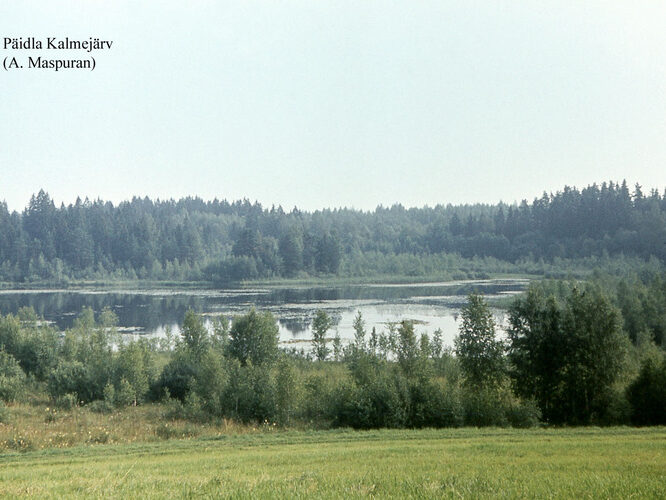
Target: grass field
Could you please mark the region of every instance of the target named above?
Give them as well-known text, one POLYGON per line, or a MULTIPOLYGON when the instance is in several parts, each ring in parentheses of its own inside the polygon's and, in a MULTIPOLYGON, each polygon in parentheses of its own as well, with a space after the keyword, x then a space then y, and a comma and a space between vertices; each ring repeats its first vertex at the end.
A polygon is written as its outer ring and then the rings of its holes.
POLYGON ((134 444, 100 445, 0 454, 0 495, 11 497, 31 495, 42 497, 228 497, 291 498, 316 497, 343 498, 365 496, 471 498, 504 497, 579 498, 666 498, 666 428, 638 429, 622 428, 586 429, 517 430, 501 429, 413 430, 294 432, 269 432, 134 444))

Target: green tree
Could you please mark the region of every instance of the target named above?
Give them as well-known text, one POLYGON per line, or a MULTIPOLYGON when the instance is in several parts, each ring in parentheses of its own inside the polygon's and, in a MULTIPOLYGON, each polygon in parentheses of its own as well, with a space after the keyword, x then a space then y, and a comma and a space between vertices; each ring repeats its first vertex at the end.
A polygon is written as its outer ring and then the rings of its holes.
POLYGON ((23 389, 25 379, 25 375, 19 364, 12 355, 0 349, 0 401, 12 401, 20 394, 23 389))
POLYGON ((229 341, 227 349, 230 356, 237 359, 243 366, 250 361, 254 365, 269 363, 276 359, 278 351, 279 330, 275 319, 270 312, 258 313, 253 307, 248 314, 234 318, 231 328, 229 341))
POLYGON ((630 385, 627 389, 627 396, 632 408, 632 423, 639 425, 666 425, 666 355, 661 354, 649 357, 643 361, 639 375, 630 385))
POLYGON ((324 310, 318 310, 313 321, 312 328, 313 334, 312 347, 315 358, 321 361, 325 360, 330 351, 327 345, 326 334, 332 325, 332 320, 324 310))
POLYGON ((213 345, 218 351, 223 352, 226 350, 229 339, 229 319, 225 316, 220 316, 213 319, 213 334, 212 341, 213 345))
POLYGON ((505 374, 502 342, 496 339, 495 323, 487 303, 481 295, 470 294, 461 312, 462 322, 459 329, 459 334, 454 341, 456 354, 463 372, 465 384, 478 388, 485 388, 498 386, 505 374))
POLYGON ((298 403, 300 392, 300 384, 298 378, 298 374, 291 361, 286 357, 282 357, 278 364, 275 382, 275 393, 278 423, 282 425, 289 425, 298 403))
POLYGON ((342 252, 340 242, 335 232, 331 233, 324 233, 318 241, 316 245, 315 262, 315 267, 318 272, 337 273, 340 266, 342 252))
POLYGON ((115 368, 114 372, 115 384, 115 388, 120 389, 122 385, 121 383, 124 379, 129 386, 131 396, 131 403, 135 405, 144 401, 149 389, 150 385, 154 378, 154 363, 153 354, 147 342, 144 339, 119 346, 117 355, 115 359, 115 368))
POLYGON ((239 256, 257 257, 261 243, 261 235, 256 229, 246 228, 241 230, 237 239, 233 246, 232 252, 234 256, 241 257, 239 256))
POLYGON ((369 353, 375 356, 377 355, 378 345, 378 335, 376 329, 377 328, 373 326, 368 344, 368 349, 369 353))
POLYGON ((402 321, 398 327, 397 332, 397 360, 404 374, 408 377, 416 375, 419 359, 419 346, 412 321, 402 321))
POLYGON ((193 355, 195 359, 200 358, 210 345, 210 341, 208 332, 200 316, 190 309, 186 312, 181 330, 181 334, 184 345, 189 352, 193 355))
POLYGON ((339 361, 341 358, 343 351, 341 340, 341 339, 337 330, 336 333, 332 343, 333 345, 333 353, 335 361, 339 361))
POLYGON ((623 368, 628 346, 628 340, 621 330, 621 319, 619 311, 611 304, 609 299, 596 286, 588 286, 583 293, 574 287, 567 299, 563 326, 564 332, 569 340, 568 368, 562 373, 565 390, 564 405, 573 419, 573 423, 589 423, 593 421, 603 421, 612 397, 611 391, 623 368))
POLYGON ((353 326, 355 334, 354 343, 355 347, 360 351, 365 351, 365 339, 366 333, 365 326, 365 322, 363 319, 361 311, 359 310, 356 315, 353 322, 353 326))
POLYGON ((59 364, 65 367, 63 373, 71 373, 73 379, 77 379, 81 386, 78 390, 69 392, 76 392, 79 396, 80 400, 89 401, 102 398, 104 388, 112 378, 113 364, 113 352, 108 329, 96 323, 93 310, 88 307, 84 307, 80 315, 75 319, 73 328, 65 332, 62 350, 63 356, 59 364), (82 375, 79 365, 75 363, 62 363, 66 361, 78 362, 82 368, 82 375))
POLYGON ((565 291, 564 299, 558 302, 554 296, 547 297, 537 288, 531 288, 525 298, 517 299, 509 313, 509 358, 512 366, 511 373, 517 394, 522 397, 536 399, 545 419, 551 423, 583 424, 608 421, 608 413, 618 397, 612 389, 622 370, 627 350, 628 338, 622 333, 620 314, 598 287, 589 285, 581 292, 576 284, 565 291))
POLYGON ((296 227, 292 227, 279 239, 279 253, 283 263, 284 271, 287 276, 293 276, 301 270, 303 266, 303 242, 302 231, 296 227))

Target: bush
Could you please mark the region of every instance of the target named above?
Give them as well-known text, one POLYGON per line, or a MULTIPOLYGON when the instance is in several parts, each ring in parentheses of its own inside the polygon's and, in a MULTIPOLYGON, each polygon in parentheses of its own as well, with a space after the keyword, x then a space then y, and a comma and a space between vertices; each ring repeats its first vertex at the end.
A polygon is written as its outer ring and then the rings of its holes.
POLYGON ((168 420, 176 420, 185 419, 185 412, 183 403, 179 399, 167 398, 164 404, 165 409, 162 417, 168 420))
POLYGON ((210 416, 205 410, 204 406, 204 402, 201 397, 200 398, 196 392, 190 392, 186 397, 186 399, 183 405, 183 411, 185 419, 196 422, 203 422, 209 420, 210 416))
POLYGON ((340 381, 335 381, 321 373, 316 373, 311 375, 305 380, 304 387, 304 393, 302 407, 302 416, 311 423, 317 424, 323 426, 327 426, 335 417, 336 412, 335 407, 335 397, 340 381))
POLYGON ((243 366, 250 362, 254 365, 259 365, 272 362, 278 357, 278 347, 279 331, 276 320, 270 312, 258 313, 253 309, 246 315, 234 318, 231 326, 227 348, 228 354, 239 361, 243 366))
MULTIPOLYGON (((92 444, 104 444, 108 443, 111 439, 111 435, 108 431, 104 429, 100 429, 91 434, 86 441, 87 443, 92 444)), ((93 403, 105 403, 102 401, 96 401, 93 403)))
POLYGON ((68 394, 75 394, 78 401, 87 402, 94 400, 88 371, 84 365, 78 361, 61 361, 53 372, 49 377, 47 385, 47 389, 52 398, 56 398, 68 394))
POLYGON ((417 428, 424 427, 457 427, 463 424, 464 411, 457 392, 450 386, 443 387, 432 380, 413 380, 410 385, 410 412, 408 426, 417 428))
POLYGON ((44 419, 45 423, 52 423, 57 421, 58 419, 57 410, 54 408, 47 408, 46 411, 45 417, 44 419))
POLYGON ((244 422, 262 422, 266 420, 273 422, 277 419, 277 410, 275 394, 275 384, 268 368, 263 366, 254 366, 250 363, 246 366, 241 366, 237 360, 233 360, 229 366, 229 378, 221 402, 223 414, 244 422))
POLYGON ((296 412, 298 406, 301 393, 301 386, 296 369, 288 358, 283 357, 278 364, 275 382, 277 421, 280 425, 289 425, 291 418, 296 412))
MULTIPOLYGON (((210 420, 210 415, 205 409, 203 399, 194 392, 190 392, 186 397, 184 403, 177 399, 170 399, 165 402, 165 410, 163 414, 163 418, 170 420, 189 420, 195 422, 204 422, 210 420)), ((164 438, 164 436, 159 436, 164 438)))
POLYGON ((608 388, 596 398, 596 404, 591 419, 591 423, 595 425, 605 426, 616 425, 626 425, 630 423, 632 410, 625 393, 613 388, 608 388))
POLYGON ((502 395, 499 391, 490 389, 474 390, 470 390, 463 393, 463 403, 465 416, 464 421, 465 425, 478 427, 489 426, 507 426, 509 422, 507 418, 507 406, 502 395))
POLYGON ((10 449, 22 452, 30 451, 35 449, 35 445, 29 437, 18 434, 15 434, 10 437, 4 441, 4 447, 10 449))
POLYGON ((55 399, 55 407, 65 410, 70 410, 77 406, 78 402, 77 395, 72 393, 67 393, 60 396, 55 399))
POLYGON ((203 409, 212 415, 222 415, 222 406, 221 399, 227 384, 227 373, 224 367, 221 355, 210 349, 202 355, 198 365, 198 372, 197 377, 193 384, 193 390, 197 395, 201 397, 203 409))
POLYGON ((53 329, 44 327, 38 327, 40 328, 22 329, 21 333, 20 342, 14 355, 26 374, 32 374, 39 380, 46 380, 49 374, 53 369, 57 362, 58 339, 57 334, 53 329))
POLYGON ((118 388, 115 392, 115 404, 118 406, 133 406, 136 402, 136 393, 133 387, 127 380, 123 378, 120 382, 118 388))
POLYGON ((9 423, 10 419, 10 411, 9 409, 3 401, 0 401, 0 423, 5 424, 9 423))
POLYGON ((151 382, 155 381, 153 353, 149 344, 144 340, 140 340, 121 345, 114 360, 114 375, 113 379, 116 387, 119 391, 124 387, 123 379, 129 386, 128 392, 131 392, 131 396, 125 395, 129 402, 118 403, 123 405, 143 402, 149 390, 151 382))
POLYGON ((666 425, 666 356, 659 359, 648 358, 644 361, 637 379, 627 388, 627 398, 631 405, 631 421, 636 425, 666 425))
POLYGON ((173 426, 166 423, 160 423, 155 429, 155 434, 160 438, 164 440, 168 440, 174 438, 179 437, 181 434, 180 430, 173 426))
POLYGON ((16 399, 19 394, 23 391, 25 383, 25 375, 19 364, 12 355, 4 351, 0 350, 0 400, 5 401, 12 401, 16 399))
POLYGON ((335 400, 336 400, 335 410, 336 415, 335 424, 339 426, 363 429, 386 427, 390 428, 401 427, 405 425, 408 417, 409 389, 405 379, 399 376, 392 376, 383 369, 367 382, 362 384, 350 383, 341 385, 336 392, 335 400))
POLYGON ((104 388, 103 395, 104 393, 104 401, 110 405, 114 406, 116 401, 115 392, 115 388, 113 384, 112 383, 108 383, 104 388))
POLYGON ((195 426, 188 424, 181 428, 177 427, 172 424, 166 423, 162 423, 155 428, 155 433, 160 439, 167 440, 174 438, 190 438, 198 435, 199 431, 195 426))
POLYGON ((541 412, 536 401, 532 400, 515 402, 508 407, 506 415, 508 421, 511 426, 515 428, 529 428, 539 425, 541 416, 541 412))
POLYGON ((159 394, 163 394, 165 389, 168 390, 171 397, 184 401, 186 396, 192 388, 192 386, 197 377, 198 371, 195 363, 182 353, 177 352, 171 360, 164 368, 153 392, 159 394))
POLYGON ((96 413, 105 414, 111 413, 114 409, 114 405, 105 400, 95 400, 86 406, 89 410, 96 413))

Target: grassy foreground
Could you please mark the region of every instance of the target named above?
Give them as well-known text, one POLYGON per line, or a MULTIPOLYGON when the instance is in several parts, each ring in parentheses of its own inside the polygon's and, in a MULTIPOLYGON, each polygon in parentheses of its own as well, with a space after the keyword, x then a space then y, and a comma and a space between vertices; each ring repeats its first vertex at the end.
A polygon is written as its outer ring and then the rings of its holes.
POLYGON ((0 454, 0 495, 10 497, 33 495, 41 497, 236 497, 282 498, 315 497, 343 498, 360 496, 473 498, 496 497, 601 498, 663 498, 666 494, 666 428, 638 429, 621 428, 603 429, 524 430, 494 429, 348 431, 302 432, 272 432, 137 444, 104 445, 0 454))

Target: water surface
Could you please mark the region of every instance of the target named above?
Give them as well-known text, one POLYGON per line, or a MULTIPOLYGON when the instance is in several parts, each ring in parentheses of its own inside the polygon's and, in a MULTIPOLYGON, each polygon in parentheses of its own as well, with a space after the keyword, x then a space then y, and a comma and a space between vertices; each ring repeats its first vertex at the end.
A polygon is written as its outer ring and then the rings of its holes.
MULTIPOLYGON (((298 344, 311 338, 311 323, 316 311, 323 308, 332 318, 334 325, 329 335, 339 334, 342 339, 353 339, 353 320, 358 311, 362 313, 368 332, 374 327, 380 332, 386 328, 388 322, 414 320, 417 333, 442 330, 445 342, 451 346, 458 329, 458 314, 469 292, 482 293, 488 298, 517 293, 525 288, 528 280, 507 279, 503 280, 477 280, 448 282, 378 285, 278 287, 195 290, 161 289, 139 290, 108 289, 44 290, 0 290, 0 314, 16 313, 21 306, 32 306, 38 314, 61 330, 69 328, 83 307, 91 307, 97 313, 108 306, 118 315, 120 331, 128 335, 163 336, 168 326, 176 333, 186 311, 192 309, 210 319, 215 316, 232 317, 246 312, 251 308, 271 311, 279 322, 280 342, 298 344)), ((492 309, 499 324, 505 319, 502 310, 492 309)))

